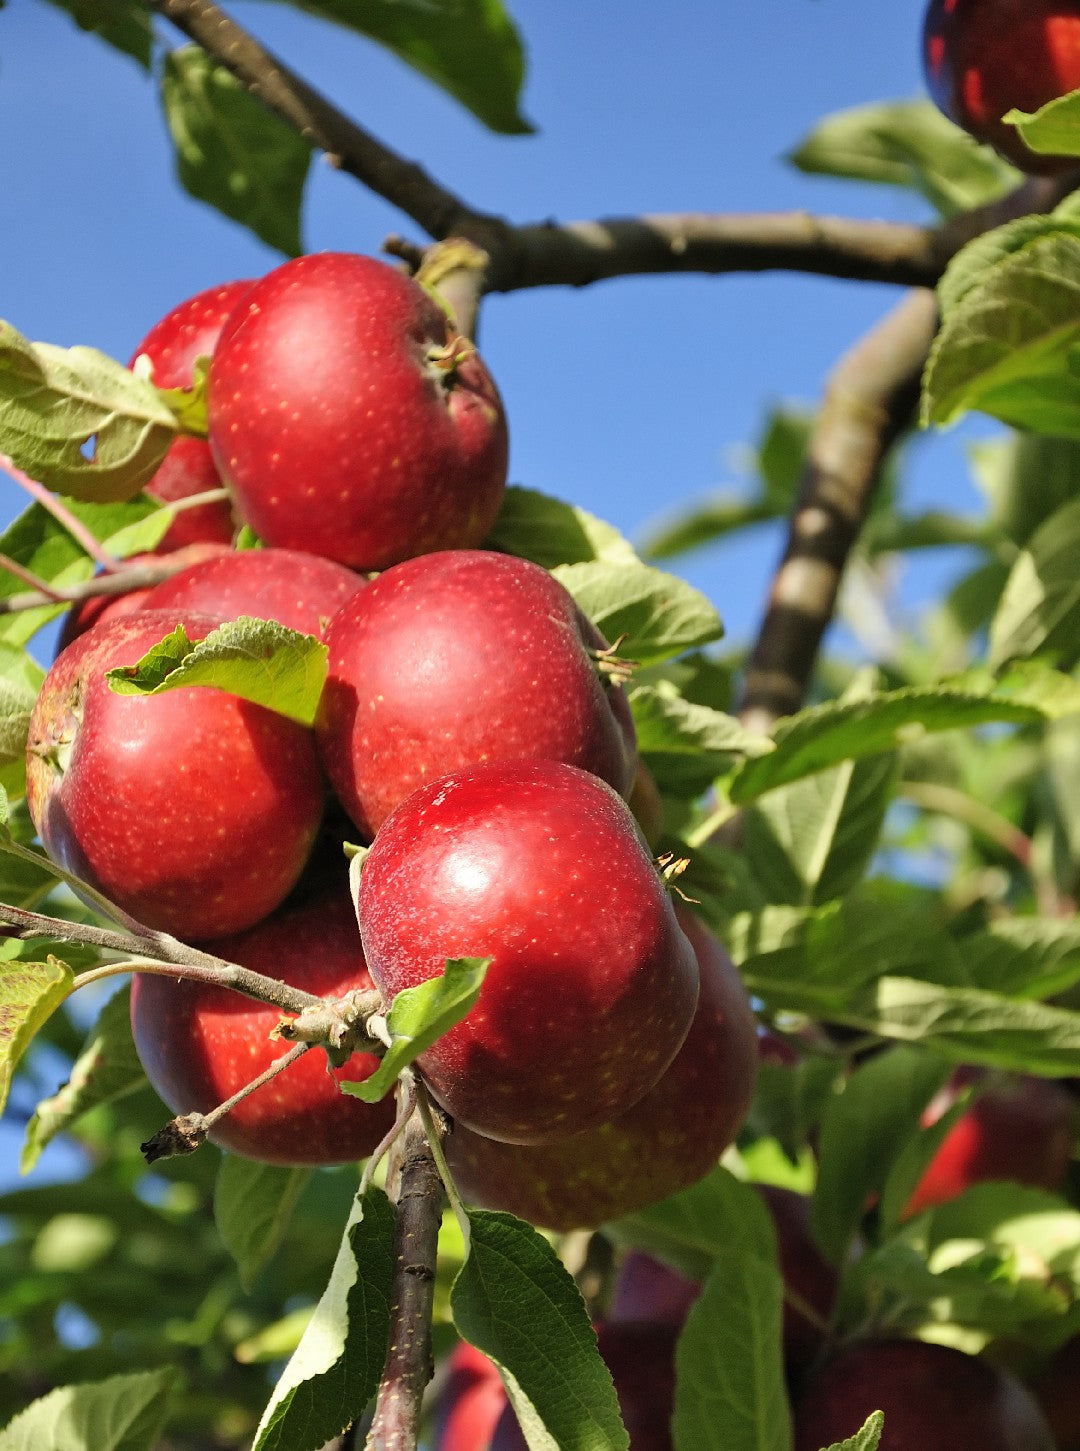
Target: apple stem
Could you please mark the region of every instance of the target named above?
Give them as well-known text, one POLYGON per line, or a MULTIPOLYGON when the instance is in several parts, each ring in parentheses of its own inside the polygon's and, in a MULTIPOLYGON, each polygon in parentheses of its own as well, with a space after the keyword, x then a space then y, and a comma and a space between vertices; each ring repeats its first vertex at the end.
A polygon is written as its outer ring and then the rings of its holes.
POLYGON ((200 1147, 215 1123, 250 1095, 291 1066, 310 1048, 311 1044, 301 1043, 295 1045, 286 1053, 274 1061, 265 1071, 218 1106, 204 1114, 196 1112, 177 1116, 139 1147, 148 1165, 162 1158, 190 1154, 200 1147))
MULTIPOLYGON (((442 1184, 421 1116, 414 1108, 393 1148, 388 1182, 395 1205, 394 1277, 387 1357, 378 1389, 373 1420, 365 1445, 366 1451, 414 1451, 418 1444, 422 1395, 434 1372, 431 1338, 438 1236, 441 1220, 442 1184)), ((411 1100, 414 1089, 404 1077, 398 1088, 402 1108, 411 1100)))

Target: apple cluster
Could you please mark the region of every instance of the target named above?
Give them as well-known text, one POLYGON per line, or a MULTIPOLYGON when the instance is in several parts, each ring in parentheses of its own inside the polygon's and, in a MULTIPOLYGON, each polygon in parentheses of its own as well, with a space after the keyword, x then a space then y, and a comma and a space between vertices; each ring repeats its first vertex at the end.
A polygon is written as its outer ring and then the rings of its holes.
MULTIPOLYGON (((479 1000, 467 1017, 422 1054, 417 1068, 454 1126, 448 1150, 466 1198, 557 1227, 597 1223, 662 1197, 706 1174, 738 1131, 749 1108, 758 1056, 754 1017, 736 968, 699 920, 674 898, 627 800, 642 781, 632 714, 610 645, 547 569, 484 546, 505 490, 508 433, 499 394, 479 354, 422 286, 383 262, 336 252, 297 258, 257 281, 235 282, 188 300, 151 329, 131 361, 161 385, 189 385, 197 357, 208 356, 208 440, 178 439, 147 492, 180 508, 158 552, 184 551, 166 582, 73 610, 33 714, 28 751, 28 806, 49 855, 137 922, 324 997, 375 985, 387 1010, 398 993, 443 973, 448 958, 490 958, 479 1000), (189 686, 150 696, 115 693, 105 675, 132 665, 179 626, 196 642, 225 622, 253 615, 325 641, 329 670, 313 727, 215 688, 189 686), (354 897, 341 846, 344 838, 368 848, 354 897)), ((271 1036, 278 1012, 218 986, 140 973, 131 992, 134 1040, 151 1082, 175 1113, 207 1112, 251 1082, 288 1048, 271 1036)), ((210 1137, 234 1153, 281 1164, 348 1162, 370 1154, 389 1128, 391 1107, 340 1093, 340 1082, 368 1077, 376 1059, 358 1052, 339 1068, 310 1052, 220 1118, 210 1137)))

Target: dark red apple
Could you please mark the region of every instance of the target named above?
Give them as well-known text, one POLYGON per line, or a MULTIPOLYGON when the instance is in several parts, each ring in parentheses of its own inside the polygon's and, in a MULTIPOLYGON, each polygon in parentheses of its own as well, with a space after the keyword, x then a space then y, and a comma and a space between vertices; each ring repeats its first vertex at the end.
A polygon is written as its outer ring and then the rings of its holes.
POLYGON ((679 926, 666 886, 623 799, 596 776, 557 761, 479 764, 441 777, 412 793, 386 820, 368 854, 360 879, 358 913, 369 968, 385 999, 440 974, 448 957, 489 956, 493 959, 478 1001, 467 1018, 419 1057, 418 1064, 437 1099, 454 1118, 474 1131, 517 1142, 551 1141, 605 1122, 645 1096, 667 1069, 689 1031, 699 993, 695 951, 679 926))
MULTIPOLYGON (((194 364, 199 356, 212 354, 223 324, 233 308, 250 289, 253 281, 244 279, 199 292, 173 309, 146 334, 128 364, 133 368, 139 356, 150 359, 152 381, 160 388, 186 388, 192 385, 194 364)), ((174 440, 145 492, 166 504, 223 487, 207 441, 182 435, 174 440)), ((236 526, 229 500, 193 506, 179 512, 155 551, 161 554, 196 542, 210 541, 230 545, 236 526)))
POLYGON ((507 1405, 507 1395, 498 1369, 488 1357, 467 1342, 457 1343, 448 1360, 446 1378, 434 1407, 434 1451, 487 1451, 496 1425, 507 1405))
POLYGON ((626 1255, 619 1267, 612 1290, 606 1317, 609 1322, 654 1321, 681 1328, 701 1289, 700 1283, 686 1277, 645 1251, 633 1250, 626 1255))
MULTIPOLYGON (((27 755, 28 805, 49 856, 100 890, 143 924, 191 939, 216 937, 250 927, 277 908, 298 879, 315 840, 326 794, 312 731, 278 714, 217 689, 190 686, 152 698, 114 694, 105 678, 107 669, 131 665, 175 627, 177 615, 143 611, 99 624, 78 638, 54 663, 41 688, 30 723, 27 755)), ((205 616, 187 615, 181 620, 193 640, 204 637, 217 623, 205 616)))
MULTIPOLYGON (((82 633, 101 620, 116 618, 148 607, 145 602, 154 585, 148 585, 117 594, 109 594, 92 596, 72 606, 65 617, 58 638, 56 651, 57 655, 82 633)), ((170 552, 170 564, 196 564, 222 554, 233 555, 230 545, 210 542, 202 542, 182 546, 170 552)), ((125 568, 137 568, 143 565, 162 565, 161 553, 140 553, 125 560, 125 568)))
POLYGON ((779 1266, 786 1293, 783 1312, 783 1350, 785 1366, 789 1375, 796 1375, 812 1363, 824 1345, 825 1336, 822 1325, 829 1322, 839 1282, 838 1272, 813 1237, 810 1220, 810 1201, 807 1196, 772 1185, 756 1184, 768 1209, 776 1232, 779 1266), (813 1312, 813 1319, 796 1307, 795 1298, 813 1312))
POLYGON ((876 1340, 852 1344, 839 1352, 808 1380, 794 1406, 795 1451, 818 1451, 855 1434, 874 1410, 884 1411, 884 1428, 878 1451, 1019 1451, 1054 1451, 1053 1439, 1035 1400, 1020 1382, 983 1360, 946 1346, 911 1340, 876 1340))
MULTIPOLYGON (((651 1322, 604 1323, 597 1328, 598 1348, 611 1373, 623 1421, 629 1436, 629 1451, 672 1451, 672 1421, 675 1393, 675 1371, 674 1356, 678 1330, 673 1325, 651 1322)), ((508 1403, 496 1425, 489 1451, 526 1451, 526 1443, 514 1412, 508 1403)), ((440 1447, 436 1451, 451 1451, 440 1447)))
MULTIPOLYGON (((1072 1098, 1064 1086, 1051 1080, 1029 1076, 994 1075, 970 1107, 948 1131, 906 1206, 905 1218, 929 1207, 955 1198, 974 1183, 1003 1179, 1055 1191, 1061 1189, 1071 1156, 1074 1112, 1072 1098)), ((985 1076, 978 1070, 962 1069, 933 1101, 922 1118, 925 1127, 935 1123, 947 1110, 964 1084, 985 1076)))
POLYGON ((753 1095, 757 1054, 754 1018, 739 974, 718 942, 688 909, 679 906, 675 915, 694 948, 700 972, 700 995, 693 1024, 679 1053, 656 1085, 633 1106, 610 1121, 552 1143, 528 1145, 502 1143, 457 1124, 446 1142, 448 1162, 465 1201, 508 1212, 556 1231, 595 1226, 661 1200, 695 1182, 711 1169, 741 1127, 753 1095))
POLYGON ((1052 1355, 1034 1382, 1032 1389, 1050 1425, 1058 1451, 1080 1451, 1080 1335, 1069 1340, 1052 1355))
POLYGON ((1032 113, 1055 98, 1080 87, 1080 3, 1076 0, 931 0, 924 18, 923 63, 929 89, 940 110, 980 141, 990 144, 1022 170, 1049 174, 1077 169, 1080 158, 1037 154, 1024 144, 1017 129, 1001 120, 1012 108, 1032 113))
POLYGON ((398 803, 423 782, 476 762, 539 758, 563 761, 595 773, 624 795, 629 791, 635 768, 637 739, 623 688, 602 676, 595 656, 607 643, 576 606, 568 591, 546 570, 520 559, 478 549, 430 553, 388 569, 339 611, 328 630, 329 669, 316 726, 321 755, 335 792, 368 840, 398 803))
POLYGON ((318 253, 289 261, 260 280, 231 314, 214 352, 209 377, 209 439, 219 468, 234 492, 240 514, 266 543, 321 554, 361 570, 380 570, 405 558, 439 549, 473 546, 485 537, 499 510, 505 486, 508 451, 505 417, 496 388, 473 346, 454 332, 445 313, 419 284, 381 261, 344 253, 318 253))
POLYGON ((273 620, 294 630, 322 637, 329 621, 339 608, 367 583, 360 575, 329 559, 293 550, 267 548, 237 551, 198 563, 154 587, 145 600, 146 609, 194 611, 225 622, 246 615, 273 620))
MULTIPOLYGON (((208 1112, 254 1079, 292 1046, 269 1035, 282 1016, 279 1010, 230 990, 158 975, 136 974, 132 984, 131 1021, 137 1051, 151 1084, 173 1113, 208 1112)), ((394 1111, 392 1095, 372 1106, 341 1092, 339 1082, 365 1080, 379 1062, 370 1054, 354 1053, 342 1068, 330 1068, 324 1052, 317 1047, 232 1109, 211 1129, 210 1140, 237 1155, 276 1164, 336 1164, 367 1157, 390 1129, 394 1111)), ((286 907, 244 933, 213 941, 215 954, 320 996, 340 996, 355 988, 371 988, 346 881, 342 880, 300 907, 286 907)))

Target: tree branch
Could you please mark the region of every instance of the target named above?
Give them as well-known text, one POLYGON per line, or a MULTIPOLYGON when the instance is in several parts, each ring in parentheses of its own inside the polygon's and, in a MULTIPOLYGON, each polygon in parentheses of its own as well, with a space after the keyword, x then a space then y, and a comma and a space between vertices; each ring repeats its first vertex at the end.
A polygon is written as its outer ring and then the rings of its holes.
POLYGON ((422 1394, 432 1376, 431 1320, 434 1297, 437 1244, 443 1196, 442 1184, 420 1116, 415 1110, 392 1152, 391 1189, 396 1205, 394 1264, 394 1289, 391 1310, 388 1353, 377 1395, 374 1417, 365 1451, 411 1451, 417 1444, 422 1394), (393 1160, 401 1165, 395 1173, 393 1160))
POLYGON ((786 549, 773 581, 766 613, 747 667, 740 713, 745 723, 765 732, 778 717, 801 707, 822 636, 832 616, 844 566, 864 520, 888 450, 910 423, 918 397, 922 370, 938 323, 935 294, 921 289, 912 292, 842 358, 828 380, 823 404, 812 434, 800 492, 790 520, 786 549))

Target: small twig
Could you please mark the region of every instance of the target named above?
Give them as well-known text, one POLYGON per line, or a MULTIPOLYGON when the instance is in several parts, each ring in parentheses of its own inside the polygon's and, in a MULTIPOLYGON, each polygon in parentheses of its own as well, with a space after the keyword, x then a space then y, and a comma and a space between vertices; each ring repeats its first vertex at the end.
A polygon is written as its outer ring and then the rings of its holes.
MULTIPOLYGON (((414 1451, 418 1441, 422 1395, 434 1371, 431 1341, 431 1321, 434 1298, 438 1233, 441 1220, 442 1184, 419 1112, 413 1114, 393 1149, 390 1188, 396 1207, 393 1290, 387 1357, 376 1398, 374 1418, 366 1442, 366 1451, 414 1451)), ((404 1082, 398 1091, 405 1095, 412 1091, 404 1082)))
POLYGON ((218 1106, 204 1114, 195 1112, 176 1117, 139 1147, 148 1165, 162 1158, 190 1154, 202 1145, 215 1123, 250 1095, 286 1070, 308 1051, 311 1045, 304 1043, 295 1045, 286 1053, 278 1058, 262 1073, 218 1106))
POLYGON ((74 604, 91 598, 122 595, 134 590, 152 587, 191 566, 190 558, 166 554, 153 562, 119 568, 112 572, 98 575, 75 586, 58 587, 38 579, 4 556, 0 556, 0 568, 16 575, 36 587, 31 591, 0 598, 0 614, 15 613, 55 603, 74 604))
MULTIPOLYGON (((56 603, 62 599, 63 591, 56 589, 43 579, 6 554, 0 553, 0 569, 31 586, 35 593, 36 602, 42 604, 56 603)), ((0 601, 0 609, 5 605, 7 601, 0 601)))
POLYGON ((119 562, 103 550, 98 540, 71 512, 58 497, 17 467, 7 455, 0 453, 0 468, 18 485, 33 497, 46 511, 52 515, 90 557, 108 572, 120 567, 119 562))

